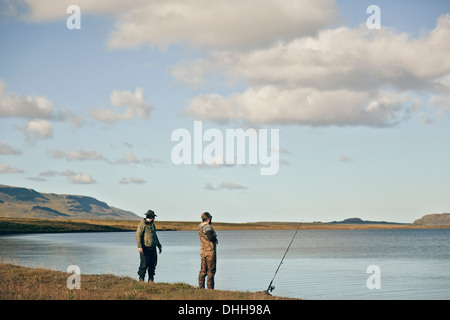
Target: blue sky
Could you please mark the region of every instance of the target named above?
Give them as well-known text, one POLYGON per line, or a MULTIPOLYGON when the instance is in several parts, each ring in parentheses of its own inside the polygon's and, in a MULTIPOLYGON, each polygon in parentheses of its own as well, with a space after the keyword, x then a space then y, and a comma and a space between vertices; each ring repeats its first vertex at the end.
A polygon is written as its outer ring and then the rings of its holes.
POLYGON ((197 220, 202 211, 210 211, 217 221, 232 222, 261 221, 332 221, 353 217, 411 223, 425 214, 449 212, 450 148, 450 64, 449 60, 450 8, 448 1, 307 1, 173 1, 77 1, 28 0, 20 2, 1 0, 0 8, 0 183, 31 188, 43 192, 88 195, 139 215, 152 208, 161 220, 197 220), (244 128, 279 130, 279 171, 273 175, 261 175, 258 167, 249 165, 218 166, 174 165, 170 152, 177 143, 170 140, 173 130, 184 128, 193 133, 194 121, 202 121, 204 129, 211 128, 221 130, 244 128), (81 29, 68 30, 66 7, 76 3, 81 11, 81 29), (369 29, 366 25, 368 5, 378 5, 381 11, 381 29, 369 29))

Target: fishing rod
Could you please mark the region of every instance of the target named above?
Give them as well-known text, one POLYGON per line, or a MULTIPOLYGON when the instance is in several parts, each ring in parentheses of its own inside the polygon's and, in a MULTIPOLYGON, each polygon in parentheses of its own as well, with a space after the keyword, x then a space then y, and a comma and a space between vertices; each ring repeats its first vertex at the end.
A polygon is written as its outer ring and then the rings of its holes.
POLYGON ((272 284, 278 272, 289 249, 296 235, 302 224, 303 220, 302 220, 297 228, 295 233, 290 242, 281 260, 269 285, 265 292, 268 294, 270 294, 275 288, 272 284))

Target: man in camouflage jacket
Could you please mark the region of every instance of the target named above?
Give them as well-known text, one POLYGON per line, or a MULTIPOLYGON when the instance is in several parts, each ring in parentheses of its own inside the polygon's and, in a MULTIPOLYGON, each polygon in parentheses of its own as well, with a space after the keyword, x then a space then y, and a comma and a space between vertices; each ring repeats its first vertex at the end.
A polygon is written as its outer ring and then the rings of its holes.
POLYGON ((214 289, 214 278, 216 271, 216 247, 218 243, 217 236, 214 230, 211 225, 212 216, 209 212, 205 212, 201 214, 202 223, 198 226, 198 231, 201 244, 201 249, 200 253, 201 259, 201 269, 199 275, 199 287, 204 289, 205 285, 205 279, 207 275, 207 289, 214 289))
POLYGON ((144 282, 145 275, 148 270, 149 282, 153 282, 154 278, 155 270, 157 263, 157 255, 156 248, 159 247, 159 253, 163 252, 162 251, 162 247, 157 236, 155 227, 154 222, 156 215, 152 210, 148 210, 146 214, 146 218, 141 221, 137 228, 136 235, 138 250, 140 257, 140 265, 138 270, 139 280, 144 282))

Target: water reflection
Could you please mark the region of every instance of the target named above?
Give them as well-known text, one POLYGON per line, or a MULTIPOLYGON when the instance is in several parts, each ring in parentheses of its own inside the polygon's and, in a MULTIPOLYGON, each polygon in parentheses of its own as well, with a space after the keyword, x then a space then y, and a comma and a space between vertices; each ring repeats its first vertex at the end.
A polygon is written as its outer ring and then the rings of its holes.
MULTIPOLYGON (((425 230, 302 230, 295 239, 274 282, 276 295, 315 299, 450 299, 450 273, 448 267, 450 260, 450 230, 445 229, 425 230), (365 271, 369 265, 378 265, 381 271, 381 290, 369 290, 365 284, 369 274, 365 271)), ((139 261, 134 231, 117 233, 81 233, 25 235, 0 237, 0 251, 3 259, 14 260, 23 265, 65 271, 70 264, 78 265, 84 274, 110 273, 136 278, 139 261)), ((262 291, 266 289, 295 231, 219 231, 218 268, 216 276, 216 288, 227 290, 262 291)), ((158 258, 155 280, 161 282, 183 282, 196 285, 200 265, 198 236, 196 232, 182 231, 167 231, 158 233, 164 251, 158 258)))

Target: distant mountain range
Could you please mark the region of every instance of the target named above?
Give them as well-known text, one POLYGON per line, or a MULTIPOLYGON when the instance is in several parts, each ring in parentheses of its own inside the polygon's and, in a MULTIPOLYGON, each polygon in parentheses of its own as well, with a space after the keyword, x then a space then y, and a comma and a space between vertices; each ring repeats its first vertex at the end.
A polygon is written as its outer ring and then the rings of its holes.
POLYGON ((136 220, 142 218, 131 212, 110 206, 106 203, 89 196, 71 195, 48 193, 41 193, 34 190, 20 187, 15 187, 4 185, 0 185, 0 217, 20 218, 71 219, 102 219, 125 220, 136 220))
POLYGON ((341 221, 334 221, 328 223, 337 224, 402 224, 404 223, 400 223, 381 221, 369 221, 360 219, 355 217, 356 218, 351 218, 345 219, 341 221))
MULTIPOLYGON (((17 218, 68 219, 98 219, 121 220, 138 220, 143 218, 131 212, 110 206, 106 203, 89 196, 46 193, 41 193, 31 189, 4 185, 0 185, 0 217, 17 218)), ((412 225, 427 226, 450 226, 450 213, 443 213, 441 214, 430 214, 414 221, 412 225)), ((400 223, 381 221, 369 221, 358 218, 349 218, 341 221, 333 221, 327 223, 336 224, 398 224, 400 223)))
POLYGON ((426 215, 419 219, 415 220, 413 224, 415 225, 430 226, 450 226, 450 213, 444 213, 440 214, 430 214, 426 215))
MULTIPOLYGON (((419 226, 435 227, 450 226, 450 213, 443 213, 441 214, 430 214, 426 215, 419 219, 416 220, 411 224, 419 226)), ((341 221, 333 221, 328 223, 335 224, 403 224, 405 223, 400 223, 381 221, 371 221, 363 220, 359 218, 349 218, 341 221)))

